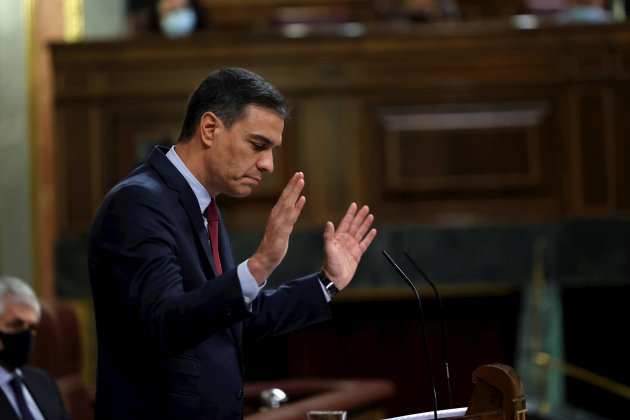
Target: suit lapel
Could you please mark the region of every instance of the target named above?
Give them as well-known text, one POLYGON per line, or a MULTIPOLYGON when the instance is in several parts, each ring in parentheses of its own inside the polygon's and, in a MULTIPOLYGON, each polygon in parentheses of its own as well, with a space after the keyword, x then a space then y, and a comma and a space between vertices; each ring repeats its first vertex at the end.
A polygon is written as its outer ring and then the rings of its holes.
MULTIPOLYGON (((234 268, 234 262, 231 248, 231 244, 223 219, 221 210, 219 207, 219 250, 221 258, 221 262, 224 272, 234 268)), ((237 346, 238 350, 239 359, 241 363, 241 370, 243 358, 242 355, 242 323, 240 322, 230 327, 230 331, 237 346)))
POLYGON ((55 418, 57 412, 54 397, 54 392, 55 390, 48 386, 46 382, 41 378, 39 378, 32 373, 26 365, 22 370, 24 383, 40 411, 45 419, 55 418))
POLYGON ((31 376, 26 369, 23 369, 23 375, 24 384, 28 389, 28 390, 45 419, 46 418, 50 418, 51 414, 49 405, 50 399, 46 398, 47 390, 41 387, 39 381, 34 381, 31 376))
POLYGON ((204 251, 205 257, 205 261, 216 275, 217 271, 212 256, 208 236, 208 232, 204 224, 203 217, 199 208, 199 203, 197 199, 185 178, 179 172, 168 159, 165 155, 169 149, 163 146, 157 146, 149 156, 148 161, 155 169, 169 187, 179 192, 179 200, 196 232, 195 240, 204 251))
POLYGON ((13 420, 19 420, 19 419, 15 411, 11 405, 8 399, 2 390, 0 388, 0 419, 13 420))
POLYGON ((179 198, 183 208, 184 208, 191 222, 195 228, 196 235, 195 239, 202 248, 203 248, 205 256, 205 260, 211 267, 216 276, 217 272, 212 255, 209 241, 208 232, 203 220, 203 216, 199 211, 199 204, 194 194, 187 183, 188 190, 180 190, 179 198))
MULTIPOLYGON (((160 175, 169 187, 179 192, 179 199, 189 218, 196 231, 196 240, 204 251, 205 255, 205 261, 211 268, 216 275, 217 271, 213 260, 208 237, 208 232, 203 221, 203 217, 200 213, 199 204, 195 195, 186 180, 165 156, 169 149, 161 145, 156 147, 149 156, 148 161, 160 175)), ((227 271, 234 268, 234 263, 229 238, 223 222, 222 212, 219 207, 219 246, 223 270, 227 271)), ((242 362, 242 323, 237 323, 229 328, 230 333, 237 346, 239 353, 239 358, 242 362)))
POLYGON ((228 271, 234 267, 234 262, 232 254, 231 243, 227 231, 225 227, 221 210, 219 207, 219 251, 221 259, 221 263, 224 271, 228 271))

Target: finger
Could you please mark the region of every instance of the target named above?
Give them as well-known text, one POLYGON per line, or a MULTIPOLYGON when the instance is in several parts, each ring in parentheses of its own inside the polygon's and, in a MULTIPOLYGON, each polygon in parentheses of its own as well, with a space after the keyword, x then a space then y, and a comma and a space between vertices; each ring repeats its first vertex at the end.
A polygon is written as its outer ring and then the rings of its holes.
POLYGON ((374 219, 374 217, 372 214, 368 214, 363 220, 361 224, 357 230, 354 236, 357 241, 361 241, 361 240, 365 235, 366 234, 373 223, 374 219))
POLYGON ((357 240, 361 239, 369 227, 374 216, 369 215, 371 209, 367 206, 363 206, 355 216, 352 220, 352 223, 348 232, 350 234, 354 236, 357 240))
POLYGON ((305 185, 304 173, 298 171, 292 178, 292 179, 289 183, 288 187, 287 201, 289 205, 295 205, 298 200, 301 193, 305 185))
POLYGON ((353 201, 350 205, 344 216, 341 220, 337 228, 337 232, 346 232, 351 226, 352 222, 357 210, 357 205, 353 201))
POLYGON ((333 238, 335 233, 335 229, 334 224, 330 221, 328 221, 325 226, 324 235, 323 233, 324 241, 326 242, 331 241, 333 238))
POLYGON ((376 236, 377 232, 377 230, 375 229, 371 229, 365 236, 361 242, 359 244, 361 251, 361 253, 364 253, 371 244, 376 236))
MULTIPOLYGON (((369 208, 367 206, 363 206, 362 208, 348 219, 348 223, 343 227, 345 228, 344 232, 347 233, 356 239, 359 240, 367 230, 366 228, 360 235, 359 233, 361 228, 369 212, 369 208)), ((337 231, 341 231, 341 224, 337 231)))
POLYGON ((296 202, 294 208, 296 212, 296 218, 298 217, 305 205, 306 199, 306 197, 304 196, 300 196, 296 202))
POLYGON ((278 213, 278 220, 280 224, 288 226, 293 226, 297 221, 305 204, 306 200, 306 196, 300 196, 297 200, 293 205, 288 204, 280 208, 283 210, 278 213))
POLYGON ((281 193, 277 203, 287 204, 293 206, 294 206, 298 200, 299 195, 304 187, 305 184, 304 175, 302 172, 296 172, 281 193))

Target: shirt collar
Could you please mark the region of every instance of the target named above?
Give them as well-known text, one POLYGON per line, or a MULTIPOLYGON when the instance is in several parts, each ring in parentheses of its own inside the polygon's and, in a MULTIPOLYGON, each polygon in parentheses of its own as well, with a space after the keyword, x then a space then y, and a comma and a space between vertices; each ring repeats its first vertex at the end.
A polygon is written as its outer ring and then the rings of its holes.
POLYGON ((22 373, 20 369, 16 369, 15 372, 9 372, 7 369, 2 366, 0 366, 0 385, 7 384, 12 380, 15 375, 23 376, 22 375, 22 373))
POLYGON ((176 146, 172 146, 166 154, 166 156, 180 173, 182 174, 190 186, 198 201, 200 208, 200 212, 203 214, 211 202, 212 198, 204 187, 190 171, 175 151, 176 146))

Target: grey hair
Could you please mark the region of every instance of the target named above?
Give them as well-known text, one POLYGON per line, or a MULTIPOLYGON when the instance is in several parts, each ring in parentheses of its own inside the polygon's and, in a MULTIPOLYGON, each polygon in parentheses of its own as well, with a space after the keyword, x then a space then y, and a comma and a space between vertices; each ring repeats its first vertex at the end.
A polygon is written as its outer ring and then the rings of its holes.
POLYGON ((19 304, 28 305, 36 309, 38 320, 41 313, 41 305, 35 293, 29 284, 19 278, 10 276, 0 276, 0 315, 4 314, 5 308, 5 298, 10 298, 13 304, 19 304))

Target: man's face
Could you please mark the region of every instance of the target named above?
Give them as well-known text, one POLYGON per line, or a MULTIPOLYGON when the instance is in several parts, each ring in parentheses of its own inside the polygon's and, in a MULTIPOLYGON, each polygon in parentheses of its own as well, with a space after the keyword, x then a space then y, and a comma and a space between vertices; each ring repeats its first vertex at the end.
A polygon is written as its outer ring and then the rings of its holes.
POLYGON ((205 158, 205 166, 208 171, 208 190, 215 195, 222 193, 234 197, 243 197, 248 196, 261 180, 263 173, 272 173, 274 168, 273 159, 273 150, 281 145, 284 122, 281 116, 269 109, 251 105, 246 108, 245 116, 234 123, 229 131, 225 127, 220 120, 214 132, 213 143, 205 158))
MULTIPOLYGON (((38 323, 38 318, 36 309, 33 306, 24 304, 15 304, 8 296, 4 296, 4 313, 0 315, 0 332, 7 334, 16 334, 36 327, 38 323)), ((4 348, 1 339, 0 341, 0 351, 4 348)))

